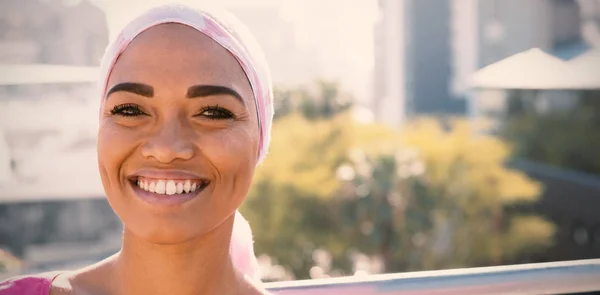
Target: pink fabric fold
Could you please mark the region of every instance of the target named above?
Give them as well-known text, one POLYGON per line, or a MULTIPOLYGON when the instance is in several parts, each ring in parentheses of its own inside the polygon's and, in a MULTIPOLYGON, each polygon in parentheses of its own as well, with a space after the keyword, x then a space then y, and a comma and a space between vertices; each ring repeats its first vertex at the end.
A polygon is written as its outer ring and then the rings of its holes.
POLYGON ((0 283, 0 295, 49 295, 52 281, 60 272, 49 272, 31 276, 26 276, 16 277, 0 283))

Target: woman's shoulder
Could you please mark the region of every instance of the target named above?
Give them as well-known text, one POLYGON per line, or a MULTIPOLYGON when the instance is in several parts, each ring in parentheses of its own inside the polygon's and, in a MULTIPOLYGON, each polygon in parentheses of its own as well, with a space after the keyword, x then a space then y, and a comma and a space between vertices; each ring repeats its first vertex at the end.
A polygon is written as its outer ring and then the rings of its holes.
MULTIPOLYGON (((0 295, 49 295, 52 288, 52 282, 61 272, 56 271, 54 272, 49 272, 32 275, 27 275, 14 277, 0 283, 0 295)), ((69 293, 55 293, 60 295, 69 293)))

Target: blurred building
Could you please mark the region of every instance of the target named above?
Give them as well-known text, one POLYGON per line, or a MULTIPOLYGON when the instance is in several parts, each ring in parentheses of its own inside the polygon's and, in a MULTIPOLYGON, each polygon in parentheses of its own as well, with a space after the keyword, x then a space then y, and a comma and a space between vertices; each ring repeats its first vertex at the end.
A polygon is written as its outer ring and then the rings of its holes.
POLYGON ((566 60, 574 58, 584 53, 590 49, 590 41, 586 39, 583 33, 582 26, 587 18, 583 18, 582 8, 589 12, 588 4, 594 7, 595 0, 532 0, 528 1, 510 0, 451 0, 453 8, 452 12, 452 45, 453 51, 452 90, 454 95, 468 99, 471 95, 468 91, 471 77, 477 70, 515 54, 533 48, 537 48, 566 60))
MULTIPOLYGON (((2 9, 0 9, 0 63, 3 73, 3 82, 8 78, 13 81, 19 80, 54 79, 58 77, 67 78, 90 72, 91 68, 99 65, 100 59, 108 42, 108 28, 103 11, 86 0, 81 1, 53 0, 46 1, 36 0, 2 0, 2 9), (79 66, 79 70, 70 71, 68 66, 79 66), (21 65, 26 65, 19 70, 13 71, 13 65, 17 68, 21 65), (31 70, 24 71, 25 67, 31 70), (57 65, 54 69, 51 65, 57 65)), ((48 84, 28 83, 0 83, 0 101, 13 100, 16 105, 26 100, 36 101, 53 100, 60 98, 91 99, 90 90, 93 84, 70 83, 48 84)))
POLYGON ((380 0, 381 17, 379 22, 375 27, 375 42, 374 93, 372 108, 377 117, 386 123, 396 126, 400 125, 406 117, 424 114, 451 114, 464 112, 464 102, 454 98, 449 89, 451 78, 452 51, 451 44, 451 2, 447 0, 380 0))
POLYGON ((2 8, 0 12, 0 63, 22 64, 27 63, 40 63, 70 65, 98 65, 108 40, 108 29, 103 11, 86 0, 80 1, 68 1, 8 0, 2 2, 2 8))
POLYGON ((588 50, 592 39, 600 39, 593 29, 584 36, 581 24, 598 22, 599 3, 595 0, 432 0, 380 0, 381 16, 379 23, 375 27, 375 54, 373 111, 380 120, 397 126, 408 116, 427 114, 458 114, 465 112, 465 98, 469 99, 468 82, 473 73, 486 66, 512 55, 531 48, 539 48, 564 59, 574 58, 588 50))

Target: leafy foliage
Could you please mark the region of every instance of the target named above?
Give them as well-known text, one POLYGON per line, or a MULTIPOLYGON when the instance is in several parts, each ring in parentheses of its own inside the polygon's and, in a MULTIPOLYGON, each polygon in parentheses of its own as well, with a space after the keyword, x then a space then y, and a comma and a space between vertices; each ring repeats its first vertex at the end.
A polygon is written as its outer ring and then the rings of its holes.
POLYGON ((302 87, 298 88, 278 88, 274 89, 275 103, 276 108, 275 113, 275 119, 285 116, 297 110, 305 117, 309 119, 331 118, 338 113, 348 109, 352 104, 352 98, 347 94, 340 92, 338 84, 334 82, 321 80, 307 88, 302 87))
POLYGON ((511 107, 506 119, 507 124, 501 135, 515 145, 515 155, 563 168, 572 169, 600 175, 600 153, 597 152, 597 148, 600 144, 600 91, 579 91, 579 102, 574 109, 567 112, 553 112, 541 113, 524 106, 523 98, 517 93, 511 97, 510 102, 511 107))

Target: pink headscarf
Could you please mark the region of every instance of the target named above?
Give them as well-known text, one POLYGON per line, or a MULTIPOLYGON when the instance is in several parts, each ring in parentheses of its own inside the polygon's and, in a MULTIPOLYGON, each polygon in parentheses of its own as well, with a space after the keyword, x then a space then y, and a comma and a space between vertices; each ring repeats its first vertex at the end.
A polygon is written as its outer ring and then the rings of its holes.
MULTIPOLYGON (((237 60, 248 78, 252 89, 258 117, 260 137, 258 159, 258 164, 265 158, 269 144, 273 113, 273 97, 271 80, 267 64, 260 48, 245 26, 240 23, 236 18, 224 11, 213 9, 192 9, 188 7, 179 5, 166 5, 150 9, 127 24, 122 30, 118 36, 107 48, 101 62, 100 75, 100 92, 103 105, 108 81, 112 70, 117 60, 134 38, 146 30, 157 25, 167 23, 177 23, 189 26, 201 32, 215 41, 230 52, 237 60)), ((260 280, 257 261, 254 255, 252 232, 248 223, 238 211, 236 211, 230 251, 233 263, 240 270, 253 279, 260 280)))

